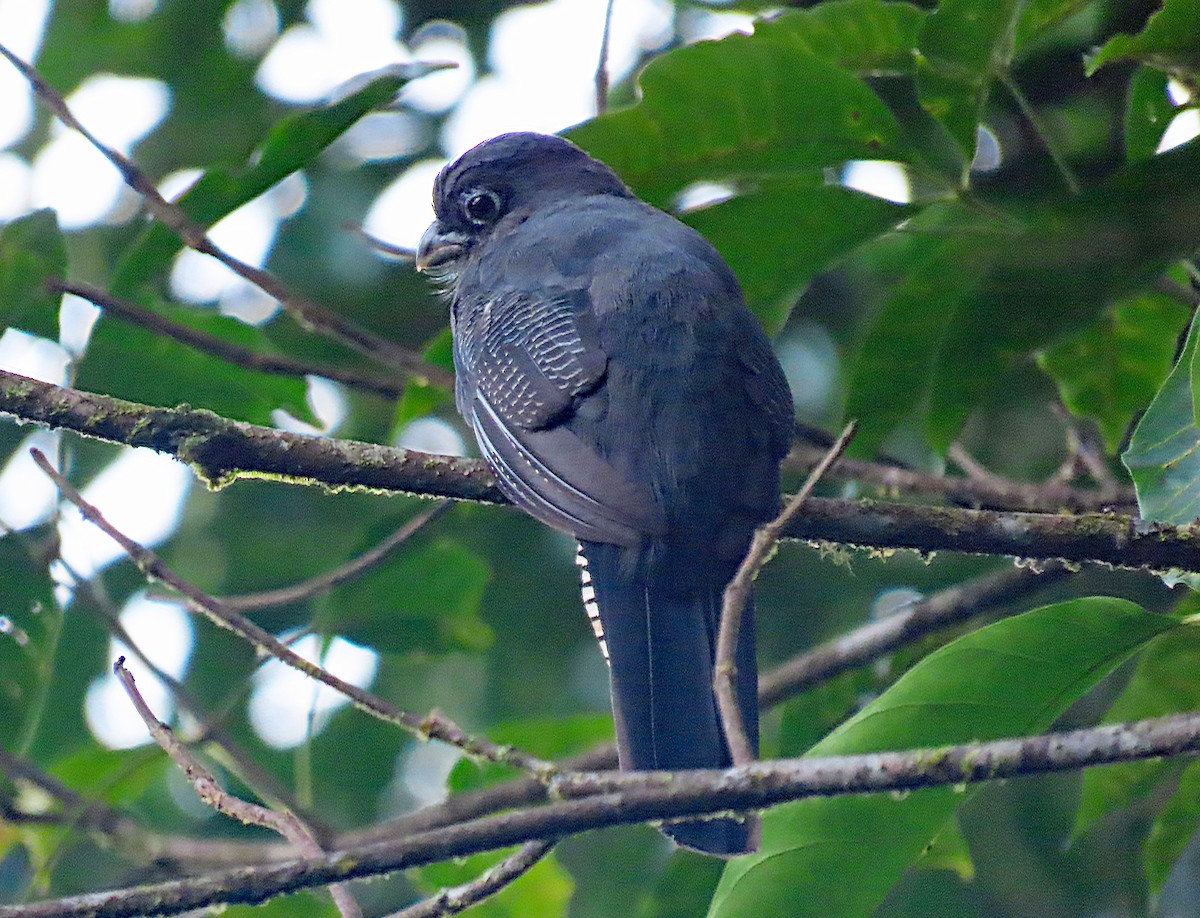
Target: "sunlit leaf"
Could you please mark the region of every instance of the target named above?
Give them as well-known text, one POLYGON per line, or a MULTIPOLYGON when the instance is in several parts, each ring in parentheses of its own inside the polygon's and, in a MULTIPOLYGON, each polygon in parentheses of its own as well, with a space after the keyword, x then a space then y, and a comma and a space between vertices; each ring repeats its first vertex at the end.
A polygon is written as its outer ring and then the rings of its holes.
POLYGON ((61 278, 66 274, 67 258, 55 211, 46 209, 35 211, 12 221, 0 228, 0 330, 11 327, 54 340, 58 339, 58 313, 61 294, 51 292, 45 283, 51 278, 61 278))
MULTIPOLYGON (((1010 618, 964 636, 926 657, 876 700, 810 750, 811 755, 850 754, 984 740, 1044 730, 1059 713, 1149 639, 1176 626, 1172 619, 1152 614, 1125 600, 1100 597, 1059 603, 1010 618)), ((770 916, 869 916, 887 892, 944 827, 966 795, 951 788, 933 788, 898 797, 884 794, 808 799, 776 807, 764 815, 762 852, 730 862, 714 899, 711 916, 770 916)))

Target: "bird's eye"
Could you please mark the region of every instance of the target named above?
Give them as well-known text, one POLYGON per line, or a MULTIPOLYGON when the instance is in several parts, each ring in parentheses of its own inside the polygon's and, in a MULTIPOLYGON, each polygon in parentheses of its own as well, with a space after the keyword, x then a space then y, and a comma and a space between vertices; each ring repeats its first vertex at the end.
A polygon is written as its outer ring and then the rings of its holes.
POLYGON ((501 200, 499 195, 489 190, 474 190, 464 196, 463 210, 468 220, 479 227, 488 224, 497 219, 501 211, 501 200))

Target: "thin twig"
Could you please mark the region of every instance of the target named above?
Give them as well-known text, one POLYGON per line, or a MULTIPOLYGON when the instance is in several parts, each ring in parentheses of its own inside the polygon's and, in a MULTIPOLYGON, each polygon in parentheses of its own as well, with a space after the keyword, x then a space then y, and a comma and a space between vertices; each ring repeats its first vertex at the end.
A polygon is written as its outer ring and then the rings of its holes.
POLYGON ((906 751, 758 762, 725 770, 576 774, 563 778, 556 790, 566 798, 536 808, 492 816, 379 844, 335 852, 318 859, 300 860, 17 906, 0 906, 0 918, 120 918, 148 913, 175 914, 225 901, 260 902, 279 894, 342 880, 378 875, 531 841, 560 837, 599 827, 761 808, 796 799, 956 785, 1200 752, 1200 711, 1066 732, 906 751))
POLYGON ((1081 190, 1079 181, 1055 139, 1051 135, 1043 121, 1015 80, 1007 70, 1001 70, 995 74, 999 80, 1007 89, 1021 111, 1043 143, 1052 161, 1072 195, 1079 195, 1081 190))
POLYGON ((597 67, 594 78, 596 113, 601 114, 605 113, 608 106, 609 78, 608 68, 611 37, 611 26, 615 0, 608 0, 606 7, 597 67))
POLYGON ((423 717, 404 710, 370 692, 343 680, 304 658, 264 629, 235 611, 226 607, 172 570, 158 555, 121 533, 56 470, 39 450, 33 449, 31 453, 36 464, 52 479, 62 495, 79 509, 83 517, 116 541, 144 575, 169 586, 185 597, 189 605, 203 614, 217 626, 230 631, 253 645, 258 651, 268 654, 344 695, 359 709, 379 719, 412 732, 422 739, 437 739, 459 748, 470 755, 509 765, 547 778, 555 773, 555 766, 551 763, 481 737, 471 736, 439 713, 423 717))
POLYGON ((359 223, 347 221, 342 224, 342 228, 363 240, 369 247, 375 251, 395 259, 411 263, 415 263, 416 254, 415 250, 388 242, 366 231, 359 223))
POLYGON ((103 143, 74 116, 62 95, 44 79, 36 69, 0 44, 0 52, 28 81, 38 99, 64 124, 81 135, 119 171, 124 182, 143 199, 149 212, 178 236, 187 247, 214 258, 279 302, 282 308, 302 325, 386 365, 399 369, 417 379, 445 386, 452 386, 453 375, 403 347, 333 312, 295 295, 275 275, 237 259, 214 244, 203 227, 197 223, 180 207, 164 198, 146 174, 129 158, 103 143))
MULTIPOLYGON (((296 847, 302 856, 313 858, 322 856, 324 852, 314 834, 292 813, 286 809, 275 810, 243 800, 225 791, 213 775, 190 751, 169 726, 156 717, 137 689, 133 676, 125 666, 125 656, 120 656, 114 664, 113 671, 154 740, 185 774, 202 801, 216 811, 246 824, 266 828, 279 834, 296 847)), ((328 887, 342 918, 362 918, 362 913, 345 883, 333 883, 328 887)))
POLYGON ((242 611, 282 605, 304 601, 360 576, 383 561, 425 526, 445 513, 454 505, 454 501, 444 500, 408 520, 394 532, 377 545, 340 566, 288 587, 240 595, 213 597, 226 608, 242 611))
POLYGON ((175 321, 146 308, 86 284, 53 279, 46 285, 53 291, 71 294, 84 299, 103 309, 106 314, 171 338, 194 349, 238 366, 270 374, 303 377, 313 375, 336 381, 353 388, 390 398, 398 397, 404 390, 404 381, 395 377, 347 367, 341 367, 280 355, 258 352, 175 321))
POLYGON ((715 658, 714 687, 721 721, 734 765, 742 765, 754 761, 754 751, 749 741, 737 698, 736 679, 736 655, 740 620, 754 580, 773 552, 786 527, 803 506, 824 474, 845 450, 856 430, 856 423, 851 421, 810 474, 802 487, 788 502, 783 511, 773 520, 756 531, 749 550, 734 576, 725 589, 715 658))
MULTIPOLYGON (((826 478, 859 482, 892 494, 929 495, 977 508, 1032 511, 1053 513, 1063 510, 1079 512, 1137 505, 1133 487, 1089 488, 1075 487, 1057 476, 1043 483, 1018 482, 991 473, 986 481, 970 477, 954 477, 923 472, 881 462, 843 457, 829 469, 826 478)), ((788 461, 792 465, 811 468, 824 456, 825 449, 798 442, 793 445, 788 461)))
POLYGON ((490 868, 474 880, 456 887, 444 889, 430 898, 393 914, 386 918, 442 918, 460 913, 500 891, 530 870, 554 848, 555 840, 539 840, 524 843, 518 850, 490 868))

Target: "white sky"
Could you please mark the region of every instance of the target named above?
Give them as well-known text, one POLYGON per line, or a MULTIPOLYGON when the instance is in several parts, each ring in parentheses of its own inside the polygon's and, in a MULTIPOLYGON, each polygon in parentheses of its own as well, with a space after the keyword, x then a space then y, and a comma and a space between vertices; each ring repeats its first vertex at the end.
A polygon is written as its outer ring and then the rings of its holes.
MULTIPOLYGON (((307 104, 327 99, 346 81, 366 71, 413 60, 453 60, 459 67, 411 83, 401 99, 412 111, 379 112, 364 120, 339 145, 352 160, 387 159, 421 147, 419 112, 442 112, 457 104, 438 140, 443 155, 413 164, 382 192, 363 219, 368 232, 410 248, 433 217, 429 202, 432 177, 447 160, 489 136, 512 130, 557 131, 593 115, 593 82, 606 0, 562 0, 509 10, 495 20, 487 75, 479 79, 460 30, 448 25, 422 28, 407 46, 398 37, 404 26, 401 8, 392 0, 309 0, 306 21, 279 33, 279 18, 271 0, 236 0, 224 21, 224 40, 232 55, 260 59, 258 87, 281 100, 307 104)), ((73 133, 55 125, 48 143, 28 162, 10 150, 31 129, 33 108, 29 89, 13 67, 0 66, 0 224, 36 207, 53 206, 68 230, 133 217, 117 171, 73 133)), ((193 479, 184 466, 144 450, 127 450, 84 491, 122 530, 146 544, 156 544, 172 532, 193 479)), ((67 100, 78 116, 103 140, 126 153, 168 115, 171 104, 169 88, 154 80, 98 73, 81 84, 67 100)), ((266 741, 284 748, 303 741, 311 712, 322 721, 340 702, 280 664, 267 663, 256 676, 250 707, 253 722, 266 741)), ((264 262, 281 221, 305 205, 307 186, 299 174, 221 221, 211 233, 222 246, 253 265, 264 262)), ((265 318, 274 305, 209 258, 185 251, 170 274, 174 294, 184 301, 212 302, 251 321, 265 318)), ((670 37, 675 12, 668 0, 616 0, 609 65, 613 82, 626 75, 643 50, 659 47, 670 37)), ((181 676, 191 649, 191 626, 177 606, 134 599, 122 617, 134 638, 160 656, 159 666, 181 676)), ((21 450, 0 473, 0 523, 21 529, 45 521, 57 510, 53 491, 21 450)), ((101 741, 118 748, 146 741, 145 732, 110 675, 98 680, 87 697, 87 720, 101 741)), ((59 383, 69 381, 69 351, 57 344, 7 329, 0 338, 0 367, 59 383)), ((36 59, 50 0, 0 0, 0 41, 24 59, 36 59)), ((65 559, 87 577, 121 555, 116 546, 68 510, 60 523, 65 559)), ((850 163, 841 181, 901 201, 908 193, 906 177, 890 163, 850 163)), ((373 653, 344 641, 333 641, 324 663, 357 684, 369 684, 378 663, 373 653)), ((678 13, 686 39, 711 38, 750 27, 748 16, 690 10, 678 13)), ((458 452, 464 445, 441 430, 415 423, 404 434, 404 443, 458 452)), ((95 312, 68 303, 63 341, 75 352, 81 347, 95 312)), ((108 0, 109 15, 134 22, 157 13, 157 0, 108 0)), ((1162 150, 1200 133, 1200 114, 1193 110, 1170 125, 1162 150)), ((170 698, 147 674, 137 673, 140 686, 161 718, 170 717, 170 698)), ((339 415, 336 394, 317 389, 310 394, 329 426, 339 415)), ((27 442, 52 452, 58 437, 38 431, 27 442)), ((176 195, 195 175, 169 176, 162 185, 176 195)), ((315 638, 298 644, 306 655, 317 655, 315 638)))

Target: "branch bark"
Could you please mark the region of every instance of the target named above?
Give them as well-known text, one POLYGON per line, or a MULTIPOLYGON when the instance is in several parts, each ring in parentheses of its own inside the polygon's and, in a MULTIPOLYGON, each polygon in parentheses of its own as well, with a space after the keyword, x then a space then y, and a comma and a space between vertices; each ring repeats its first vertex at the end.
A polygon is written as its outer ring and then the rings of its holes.
POLYGON ((1200 752, 1200 712, 1053 734, 908 751, 760 762, 723 771, 572 773, 557 783, 556 792, 565 799, 542 806, 471 821, 385 843, 344 850, 318 858, 222 872, 189 879, 0 908, 0 918, 114 918, 152 913, 175 914, 221 902, 258 903, 285 892, 395 871, 521 843, 564 836, 598 827, 735 810, 755 809, 806 797, 910 790, 1077 769, 1081 767, 1200 752))
MULTIPOLYGON (((371 444, 294 434, 224 418, 190 406, 159 408, 45 383, 0 370, 0 414, 121 444, 152 448, 185 461, 210 487, 220 487, 242 477, 266 477, 337 488, 349 487, 506 504, 482 461, 416 452, 371 444)), ((1076 515, 967 509, 875 501, 851 501, 811 497, 783 534, 784 538, 842 543, 867 548, 995 554, 1034 559, 1101 563, 1124 568, 1200 572, 1200 533, 1188 528, 1147 525, 1125 514, 1098 513, 1076 515)))

